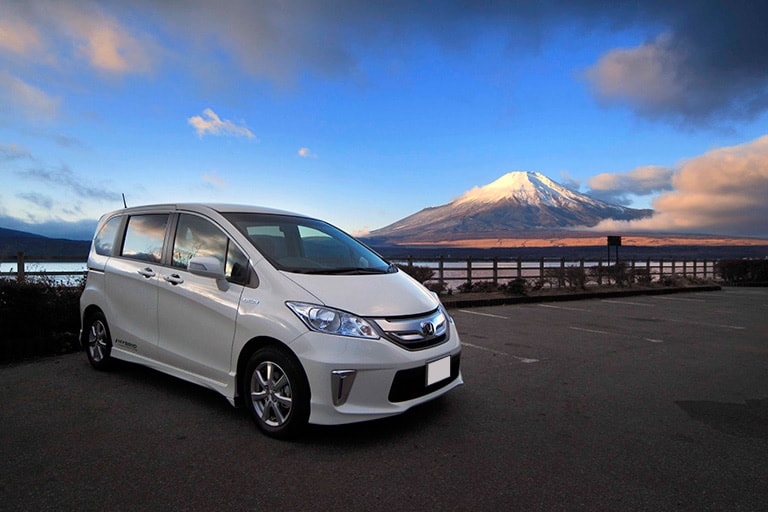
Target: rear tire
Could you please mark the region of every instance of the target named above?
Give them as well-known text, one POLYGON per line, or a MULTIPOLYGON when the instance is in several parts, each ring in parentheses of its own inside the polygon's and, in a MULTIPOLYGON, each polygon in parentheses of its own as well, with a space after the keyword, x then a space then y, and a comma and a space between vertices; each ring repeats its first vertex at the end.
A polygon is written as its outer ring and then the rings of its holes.
POLYGON ((249 359, 243 381, 243 400, 248 411, 260 430, 272 437, 283 439, 295 437, 306 427, 309 418, 310 390, 305 374, 299 363, 282 349, 274 346, 267 346, 256 351, 249 359))
POLYGON ((113 360, 111 356, 112 341, 108 325, 105 317, 102 312, 97 312, 89 316, 84 326, 83 335, 83 339, 89 362, 97 370, 108 370, 112 365, 113 360))

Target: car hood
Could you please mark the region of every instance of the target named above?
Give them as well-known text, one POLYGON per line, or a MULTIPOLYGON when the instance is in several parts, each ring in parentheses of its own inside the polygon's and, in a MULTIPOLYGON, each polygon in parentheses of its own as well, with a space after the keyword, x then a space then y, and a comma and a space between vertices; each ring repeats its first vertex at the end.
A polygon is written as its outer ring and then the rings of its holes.
POLYGON ((439 300, 430 292, 402 271, 396 273, 367 275, 317 275, 280 272, 286 277, 300 286, 313 295, 324 305, 343 310, 363 317, 386 317, 418 314, 434 310, 439 304, 439 300))

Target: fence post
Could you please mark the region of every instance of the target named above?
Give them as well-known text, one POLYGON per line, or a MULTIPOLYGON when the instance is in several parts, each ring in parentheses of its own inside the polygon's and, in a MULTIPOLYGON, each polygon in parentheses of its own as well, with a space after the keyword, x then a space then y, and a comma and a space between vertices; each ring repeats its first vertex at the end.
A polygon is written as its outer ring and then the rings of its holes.
POLYGON ((664 263, 663 258, 660 258, 659 261, 659 280, 661 281, 663 277, 664 273, 664 263))
POLYGON ((495 288, 498 284, 498 258, 496 255, 493 259, 493 284, 495 288))
POLYGON ((25 280, 25 259, 24 252, 17 252, 17 281, 21 282, 25 280))
POLYGON ((543 288, 544 284, 544 258, 542 257, 540 258, 539 273, 539 283, 541 288, 543 288))
POLYGON ((560 288, 564 288, 565 286, 565 258, 561 256, 560 262, 559 283, 558 281, 559 287, 560 288))
POLYGON ((683 270, 682 272, 684 277, 687 277, 687 262, 685 259, 683 262, 683 270))
POLYGON ((468 256, 467 263, 467 281, 468 287, 471 291, 472 283, 472 258, 468 256))
POLYGON ((438 285, 440 290, 443 290, 444 286, 444 258, 441 254, 438 259, 438 285))
POLYGON ((413 258, 410 254, 407 259, 407 264, 410 268, 411 267, 413 266, 413 258))
POLYGON ((602 265, 602 258, 600 258, 599 260, 598 258, 597 275, 597 280, 598 286, 602 285, 602 272, 603 274, 602 265))
POLYGON ((517 277, 518 279, 522 278, 522 260, 521 256, 518 256, 517 259, 517 277))
POLYGON ((647 275, 648 273, 649 284, 653 282, 653 280, 651 270, 651 261, 650 256, 648 259, 647 257, 646 265, 647 275))

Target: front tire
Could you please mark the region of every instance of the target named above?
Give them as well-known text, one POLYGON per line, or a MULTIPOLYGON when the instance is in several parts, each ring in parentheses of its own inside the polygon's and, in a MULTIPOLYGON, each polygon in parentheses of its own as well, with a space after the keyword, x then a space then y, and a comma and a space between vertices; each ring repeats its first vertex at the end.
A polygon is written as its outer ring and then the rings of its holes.
POLYGON ((310 396, 309 386, 303 370, 298 362, 283 350, 273 346, 268 346, 255 351, 247 364, 243 382, 245 404, 256 424, 265 433, 273 437, 284 439, 294 437, 308 424, 310 396))
POLYGON ((113 362, 111 355, 112 341, 108 325, 105 316, 100 311, 88 317, 83 333, 86 352, 90 363, 96 370, 105 370, 110 368, 113 362))

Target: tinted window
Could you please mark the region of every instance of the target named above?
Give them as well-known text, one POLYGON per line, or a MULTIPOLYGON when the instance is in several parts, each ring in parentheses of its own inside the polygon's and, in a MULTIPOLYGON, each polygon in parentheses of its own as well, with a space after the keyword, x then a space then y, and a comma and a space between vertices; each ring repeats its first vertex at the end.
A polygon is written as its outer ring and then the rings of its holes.
POLYGON ((95 237, 94 242, 94 249, 97 254, 105 256, 111 256, 114 244, 122 218, 118 216, 119 217, 113 217, 104 224, 95 237))
POLYGON ((207 256, 217 258, 224 267, 227 250, 227 236, 214 225, 205 219, 192 215, 182 214, 179 218, 174 245, 172 264, 175 267, 186 269, 190 258, 197 256, 207 256))
POLYGON ((209 221, 195 215, 181 214, 177 227, 173 250, 172 265, 179 268, 186 269, 191 258, 197 256, 204 256, 213 257, 219 260, 225 270, 226 277, 229 281, 246 285, 248 277, 248 259, 238 247, 219 228, 209 221))
POLYGON ((227 256, 225 271, 227 280, 231 282, 244 285, 248 284, 249 278, 249 266, 247 257, 235 244, 230 241, 227 256))
POLYGON ((149 214, 132 216, 129 219, 121 254, 125 257, 157 263, 161 262, 163 245, 166 227, 168 220, 168 215, 149 214))

